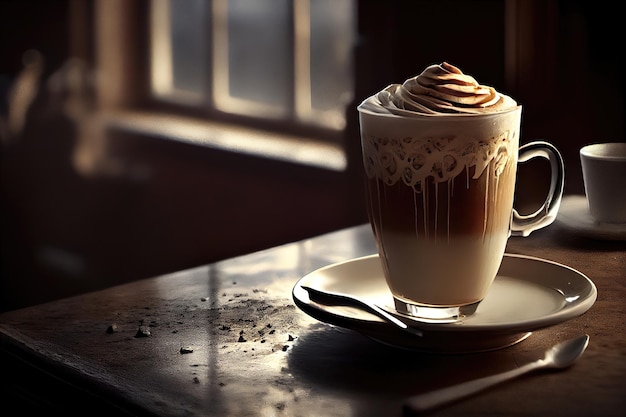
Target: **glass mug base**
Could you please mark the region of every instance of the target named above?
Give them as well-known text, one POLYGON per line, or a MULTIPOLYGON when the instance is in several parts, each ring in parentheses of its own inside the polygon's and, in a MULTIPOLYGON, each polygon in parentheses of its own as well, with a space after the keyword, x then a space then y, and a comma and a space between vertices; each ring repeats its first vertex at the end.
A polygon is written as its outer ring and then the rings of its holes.
POLYGON ((433 323, 451 323, 456 322, 466 317, 474 314, 480 302, 459 306, 441 306, 423 305, 409 302, 400 299, 394 296, 394 305, 397 312, 404 315, 407 315, 419 321, 433 323))

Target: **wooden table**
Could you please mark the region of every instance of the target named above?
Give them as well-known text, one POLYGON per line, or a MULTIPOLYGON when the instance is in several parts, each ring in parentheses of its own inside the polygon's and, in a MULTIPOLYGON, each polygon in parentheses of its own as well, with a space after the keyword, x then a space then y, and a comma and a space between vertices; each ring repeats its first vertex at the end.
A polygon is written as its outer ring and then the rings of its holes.
POLYGON ((568 265, 587 275, 597 285, 598 297, 593 307, 583 315, 556 326, 536 331, 518 345, 491 352, 454 355, 425 354, 393 348, 373 341, 353 331, 321 323, 298 310, 291 297, 291 289, 299 278, 319 267, 376 251, 369 227, 364 225, 216 263, 2 314, 0 318, 0 355, 4 405, 15 404, 19 410, 88 415, 186 416, 401 416, 403 399, 412 394, 519 366, 556 342, 584 333, 590 334, 590 344, 582 358, 566 371, 537 373, 510 382, 438 411, 435 415, 450 416, 518 415, 575 416, 622 416, 626 411, 626 242, 595 241, 573 236, 553 225, 526 238, 511 238, 507 251, 540 257, 568 265))

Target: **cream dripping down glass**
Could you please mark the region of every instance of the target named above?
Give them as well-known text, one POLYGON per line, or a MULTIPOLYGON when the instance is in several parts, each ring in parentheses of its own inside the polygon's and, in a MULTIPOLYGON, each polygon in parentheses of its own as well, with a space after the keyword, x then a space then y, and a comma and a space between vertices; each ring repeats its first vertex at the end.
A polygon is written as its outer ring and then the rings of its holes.
POLYGON ((510 235, 524 236, 553 222, 559 209, 564 183, 563 161, 557 149, 547 142, 538 141, 519 146, 522 107, 512 98, 478 82, 454 66, 444 62, 427 68, 419 75, 400 84, 393 84, 365 100, 358 106, 364 167, 366 176, 368 213, 386 280, 398 312, 428 322, 451 322, 474 313, 497 275, 510 235), (537 212, 523 216, 513 209, 517 164, 535 157, 549 159, 551 166, 550 190, 543 205, 537 212))

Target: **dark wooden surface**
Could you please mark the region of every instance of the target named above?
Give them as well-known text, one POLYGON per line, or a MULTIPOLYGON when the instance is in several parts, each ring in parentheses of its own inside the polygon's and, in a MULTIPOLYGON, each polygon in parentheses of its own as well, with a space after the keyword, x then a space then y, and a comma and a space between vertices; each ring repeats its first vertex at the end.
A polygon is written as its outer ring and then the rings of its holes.
POLYGON ((318 267, 375 252, 369 226, 363 225, 196 268, 0 314, 0 357, 2 362, 3 404, 17 403, 21 410, 58 411, 71 414, 190 416, 253 416, 264 415, 387 416, 402 415, 402 402, 407 396, 460 381, 510 369, 538 356, 547 346, 587 332, 591 343, 582 358, 566 371, 532 374, 436 412, 442 416, 526 415, 621 416, 626 408, 623 389, 626 384, 626 243, 587 240, 570 234, 555 224, 526 238, 511 238, 507 251, 540 257, 568 265, 587 275, 598 286, 598 300, 586 314, 561 324, 534 332, 529 338, 514 346, 493 352, 458 355, 421 354, 381 345, 355 332, 321 324, 295 307, 290 290, 299 278, 318 267), (139 329, 148 329, 151 336, 137 337, 139 329), (181 354, 181 347, 188 347, 194 352, 181 354), (115 324, 117 331, 106 333, 115 324))

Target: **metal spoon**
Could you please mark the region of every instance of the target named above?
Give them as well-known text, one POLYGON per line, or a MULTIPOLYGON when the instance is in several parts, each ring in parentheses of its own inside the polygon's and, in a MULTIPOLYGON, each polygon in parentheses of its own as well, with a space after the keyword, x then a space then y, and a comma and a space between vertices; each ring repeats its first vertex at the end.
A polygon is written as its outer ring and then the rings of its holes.
POLYGON ((312 301, 329 306, 346 306, 358 308, 371 313, 381 318, 387 322, 405 331, 418 336, 422 336, 423 332, 417 328, 413 328, 375 304, 367 302, 367 301, 343 294, 323 291, 306 286, 301 287, 309 293, 309 297, 312 301))
POLYGON ((522 375, 535 370, 548 368, 561 369, 569 367, 585 350, 589 341, 588 334, 559 343, 546 351, 544 358, 527 364, 515 369, 498 374, 477 379, 445 388, 410 397, 404 404, 405 414, 412 415, 424 412, 464 398, 488 388, 494 385, 522 375))

